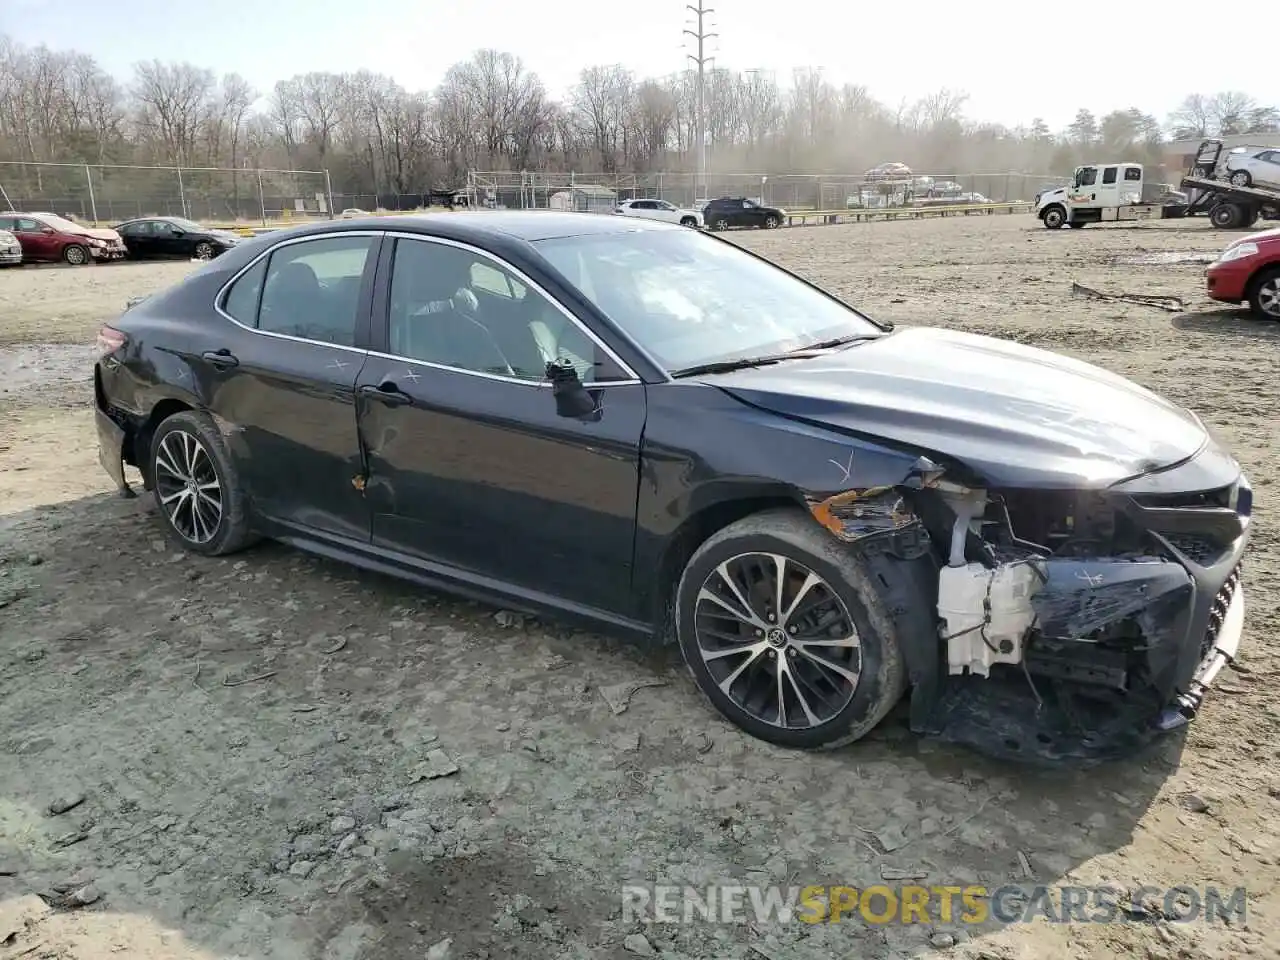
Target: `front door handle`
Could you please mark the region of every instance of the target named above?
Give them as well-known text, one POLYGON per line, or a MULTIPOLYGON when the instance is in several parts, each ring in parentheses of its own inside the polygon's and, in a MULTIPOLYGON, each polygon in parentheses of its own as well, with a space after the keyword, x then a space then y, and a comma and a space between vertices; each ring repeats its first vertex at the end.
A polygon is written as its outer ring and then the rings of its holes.
POLYGON ((202 359, 214 367, 220 369, 226 369, 238 366, 238 358, 231 354, 228 349, 224 348, 216 351, 207 351, 202 354, 202 359))
POLYGON ((385 381, 377 385, 365 385, 360 387, 358 392, 364 397, 378 401, 386 405, 395 407, 409 405, 413 403, 412 397, 400 390, 397 384, 392 381, 385 381))

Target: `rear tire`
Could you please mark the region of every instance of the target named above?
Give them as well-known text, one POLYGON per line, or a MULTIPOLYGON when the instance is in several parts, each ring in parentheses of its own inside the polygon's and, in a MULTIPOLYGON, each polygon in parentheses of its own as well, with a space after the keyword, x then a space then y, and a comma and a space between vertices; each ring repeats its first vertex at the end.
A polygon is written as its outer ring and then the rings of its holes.
POLYGON ((1250 308, 1258 318, 1280 322, 1280 267, 1272 267, 1259 274, 1250 285, 1249 296, 1250 308))
POLYGON ((691 557, 680 580, 675 603, 676 633, 683 657, 697 684, 719 713, 752 736, 776 744, 804 749, 833 748, 858 740, 878 725, 901 698, 907 682, 889 602, 853 548, 833 537, 798 509, 777 509, 746 517, 713 534, 691 557), (781 568, 783 584, 779 611, 777 578, 781 568), (734 614, 726 603, 747 615, 734 614), (744 611, 738 596, 749 602, 744 611))
POLYGON ((157 427, 153 436, 148 464, 155 502, 170 536, 182 549, 208 556, 221 556, 238 551, 250 545, 256 538, 251 528, 248 500, 220 433, 208 415, 188 410, 172 414, 157 427))
POLYGON ((63 249, 62 258, 67 265, 78 266, 84 266, 89 260, 89 255, 87 250, 84 246, 77 244, 70 244, 63 249))
POLYGON ((715 221, 714 228, 717 231, 726 231, 729 227, 728 221, 722 218, 715 221))
POLYGON ((1220 229, 1233 229, 1239 226, 1244 219, 1243 212, 1235 203, 1224 202, 1216 205, 1209 211, 1209 219, 1214 227, 1220 229))

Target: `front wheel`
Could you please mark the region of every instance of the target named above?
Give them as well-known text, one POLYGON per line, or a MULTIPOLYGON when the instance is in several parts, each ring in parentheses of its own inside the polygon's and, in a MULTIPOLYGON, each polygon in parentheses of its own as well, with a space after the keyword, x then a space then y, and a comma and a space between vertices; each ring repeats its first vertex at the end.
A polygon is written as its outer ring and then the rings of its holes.
POLYGON ((1042 220, 1046 228, 1051 229, 1061 229, 1067 221, 1065 208, 1055 205, 1046 209, 1042 215, 1042 220))
POLYGON ((212 244, 206 241, 202 241, 195 246, 194 251, 194 257, 198 260, 209 260, 213 258, 214 254, 214 248, 212 244))
POLYGON ((171 537, 183 548, 202 555, 219 556, 235 552, 248 545, 253 538, 249 518, 248 501, 221 436, 209 417, 193 411, 183 411, 166 418, 155 431, 151 443, 150 466, 154 499, 171 537))
POLYGON ((765 219, 764 223, 765 229, 777 229, 780 225, 780 221, 778 217, 771 215, 765 219))
POLYGON ((1256 278, 1251 285, 1249 295, 1249 303, 1254 314, 1261 319, 1280 321, 1280 268, 1274 267, 1265 271, 1256 278))
POLYGON ((1252 184, 1251 174, 1247 171, 1243 170, 1239 170, 1233 172, 1230 176, 1230 182, 1233 186, 1240 187, 1250 187, 1252 184))
POLYGON ((725 219, 721 218, 716 220, 714 224, 714 229, 717 231, 726 231, 729 227, 729 222, 725 219))
POLYGON ((697 226, 697 220, 692 217, 685 217, 680 220, 680 224, 683 226, 692 228, 697 226))
POLYGON ((78 266, 86 264, 89 258, 88 251, 84 246, 77 244, 71 244, 64 248, 62 255, 63 260, 69 265, 78 266))
POLYGON ((905 688, 905 673, 892 618, 883 596, 854 551, 797 509, 767 511, 733 523, 712 536, 692 556, 681 578, 676 595, 676 627, 682 654, 699 687, 722 715, 755 737, 781 745, 802 748, 834 747, 855 741, 873 729, 900 699, 905 688))

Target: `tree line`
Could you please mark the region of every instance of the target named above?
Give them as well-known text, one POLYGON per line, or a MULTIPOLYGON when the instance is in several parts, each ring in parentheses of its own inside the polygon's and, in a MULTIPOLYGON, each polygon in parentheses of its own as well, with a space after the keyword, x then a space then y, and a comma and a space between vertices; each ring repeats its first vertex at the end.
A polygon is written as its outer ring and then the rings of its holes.
MULTIPOLYGON (((88 53, 20 45, 0 35, 0 161, 330 170, 334 192, 402 194, 458 185, 468 169, 638 173, 689 171, 696 166, 696 76, 688 71, 661 78, 640 78, 620 66, 586 66, 568 96, 558 100, 515 54, 483 49, 451 67, 433 91, 409 91, 384 74, 312 72, 281 80, 269 91, 255 90, 244 78, 184 62, 139 62, 128 79, 111 76, 88 53)), ((913 102, 879 103, 859 84, 833 85, 819 69, 796 70, 785 84, 768 72, 709 70, 704 90, 708 152, 713 170, 767 174, 853 174, 890 159, 926 172, 1060 174, 1086 159, 1134 159, 1156 162, 1166 139, 1238 134, 1280 135, 1280 111, 1238 92, 1188 95, 1175 113, 1163 120, 1137 107, 1099 116, 1082 107, 1066 130, 1054 131, 1041 119, 1010 126, 969 118, 966 94, 947 88, 913 102)))

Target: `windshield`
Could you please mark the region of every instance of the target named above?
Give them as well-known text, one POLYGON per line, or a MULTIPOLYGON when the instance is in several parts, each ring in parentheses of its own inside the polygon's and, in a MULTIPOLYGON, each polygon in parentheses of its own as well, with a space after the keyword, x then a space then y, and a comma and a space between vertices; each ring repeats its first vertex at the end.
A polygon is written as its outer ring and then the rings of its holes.
POLYGON ((605 235, 597 234, 535 241, 540 253, 577 289, 668 371, 794 350, 837 337, 879 335, 883 330, 844 304, 729 243, 689 230, 647 230, 605 235))

